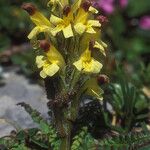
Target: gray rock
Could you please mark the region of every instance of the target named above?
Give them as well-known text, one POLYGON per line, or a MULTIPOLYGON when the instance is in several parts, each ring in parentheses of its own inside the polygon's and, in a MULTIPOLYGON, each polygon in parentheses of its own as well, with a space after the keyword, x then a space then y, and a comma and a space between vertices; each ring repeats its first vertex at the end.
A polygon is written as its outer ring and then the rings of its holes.
POLYGON ((23 76, 22 75, 18 75, 12 71, 9 71, 5 73, 5 80, 4 80, 6 84, 5 86, 0 87, 0 137, 7 135, 14 129, 19 127, 24 128, 31 128, 36 126, 35 122, 34 124, 30 116, 26 113, 24 109, 19 106, 16 106, 16 104, 20 102, 24 102, 29 104, 35 109, 36 109, 42 113, 42 117, 43 115, 46 119, 48 117, 47 112, 48 111, 46 103, 47 103, 47 101, 45 93, 43 89, 39 85, 35 84, 30 84, 27 79, 23 76))

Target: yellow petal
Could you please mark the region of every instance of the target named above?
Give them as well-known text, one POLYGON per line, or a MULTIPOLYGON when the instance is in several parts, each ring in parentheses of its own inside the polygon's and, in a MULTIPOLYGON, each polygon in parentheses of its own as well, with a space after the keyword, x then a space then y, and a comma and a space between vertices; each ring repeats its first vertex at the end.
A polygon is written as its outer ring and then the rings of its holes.
POLYGON ((52 76, 58 72, 59 68, 60 67, 56 64, 51 64, 48 66, 43 68, 44 73, 49 76, 51 77, 52 76))
POLYGON ((46 78, 47 77, 46 73, 42 70, 40 73, 40 75, 42 78, 46 78))
POLYGON ((51 23, 55 25, 57 25, 61 23, 63 23, 63 19, 60 18, 56 16, 52 15, 51 14, 50 21, 51 23))
POLYGON ((71 10, 67 16, 64 15, 63 18, 63 22, 64 24, 68 24, 69 26, 69 23, 74 21, 74 17, 72 12, 71 10))
POLYGON ((96 27, 100 27, 101 25, 98 20, 88 20, 87 25, 90 26, 96 27))
POLYGON ((80 58, 79 60, 73 63, 73 65, 78 69, 76 70, 82 71, 83 67, 82 64, 82 60, 80 58))
POLYGON ((104 48, 105 47, 106 49, 107 45, 107 44, 102 41, 101 42, 104 48))
POLYGON ((60 2, 62 5, 64 7, 69 4, 68 0, 60 0, 60 2))
POLYGON ((88 27, 86 30, 87 33, 91 33, 92 34, 96 33, 94 29, 92 27, 88 27))
POLYGON ((50 27, 51 27, 51 24, 47 18, 41 13, 37 11, 36 10, 35 14, 30 17, 33 22, 38 26, 40 26, 44 25, 50 27))
POLYGON ((88 80, 86 82, 83 87, 85 92, 86 89, 86 93, 85 94, 93 96, 99 99, 99 100, 103 100, 102 94, 105 93, 103 91, 97 83, 97 79, 94 77, 93 77, 88 80))
POLYGON ((99 62, 93 58, 92 57, 91 64, 91 71, 89 72, 95 73, 99 73, 102 68, 103 65, 99 62))
POLYGON ((61 31, 64 27, 64 25, 57 25, 56 27, 51 30, 51 34, 54 36, 56 36, 57 33, 61 31))
POLYGON ((29 33, 28 38, 29 39, 31 39, 37 36, 40 32, 40 28, 38 26, 34 28, 33 28, 31 32, 29 33))
POLYGON ((80 34, 81 34, 85 32, 86 26, 81 23, 77 23, 74 27, 75 31, 80 34))
POLYGON ((36 63, 38 68, 41 68, 43 65, 45 61, 43 60, 44 56, 40 55, 36 57, 36 63))
POLYGON ((89 7, 89 11, 95 14, 99 13, 97 12, 99 11, 95 8, 91 6, 89 7))
POLYGON ((90 62, 86 63, 85 63, 83 67, 84 67, 83 70, 85 73, 99 73, 102 67, 102 64, 94 59, 92 58, 90 62))
POLYGON ((75 0, 75 1, 72 7, 72 12, 75 13, 79 8, 81 4, 82 0, 75 0))
POLYGON ((79 8, 77 15, 74 21, 75 24, 80 23, 85 24, 87 20, 88 16, 88 12, 85 12, 83 8, 79 8))
POLYGON ((104 91, 101 89, 103 91, 99 93, 99 94, 95 91, 92 89, 91 88, 92 93, 96 96, 94 97, 98 97, 96 98, 102 101, 103 99, 102 95, 100 94, 104 94, 102 92, 104 91))
POLYGON ((47 54, 47 59, 52 63, 56 63, 61 67, 65 66, 65 62, 63 58, 63 57, 56 48, 52 45, 51 46, 51 47, 47 54))
POLYGON ((86 73, 99 73, 102 67, 102 64, 93 58, 91 56, 91 51, 90 51, 87 49, 81 56, 79 60, 73 63, 74 66, 80 71, 82 71, 86 73))
POLYGON ((58 3, 58 0, 50 0, 47 4, 48 8, 50 5, 54 5, 58 3))
POLYGON ((101 40, 101 43, 98 43, 96 40, 94 47, 95 48, 99 49, 101 53, 105 56, 106 56, 105 50, 105 46, 106 47, 108 46, 103 42, 101 40))
POLYGON ((91 27, 100 27, 102 25, 98 22, 100 21, 94 20, 88 20, 87 23, 87 28, 86 32, 89 33, 94 34, 92 33, 96 33, 95 30, 91 27))
POLYGON ((91 52, 88 48, 82 53, 81 57, 83 61, 90 61, 91 59, 91 52))
POLYGON ((51 7, 51 11, 54 12, 58 4, 60 4, 59 0, 50 0, 47 4, 48 7, 52 6, 51 7))
POLYGON ((51 30, 53 29, 46 26, 41 26, 40 28, 40 32, 50 33, 51 35, 51 30))
POLYGON ((95 73, 99 73, 102 68, 103 65, 99 62, 93 58, 92 57, 91 64, 91 71, 89 72, 95 73))
POLYGON ((73 36, 73 33, 72 28, 70 23, 68 26, 63 29, 63 33, 65 38, 68 38, 73 36))

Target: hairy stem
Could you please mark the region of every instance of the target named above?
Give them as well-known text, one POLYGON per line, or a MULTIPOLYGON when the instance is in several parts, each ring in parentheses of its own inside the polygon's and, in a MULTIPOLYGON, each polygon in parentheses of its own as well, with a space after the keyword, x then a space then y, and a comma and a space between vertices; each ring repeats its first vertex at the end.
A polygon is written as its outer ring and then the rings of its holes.
POLYGON ((71 146, 70 145, 70 134, 68 134, 63 138, 61 140, 60 150, 70 150, 71 146))

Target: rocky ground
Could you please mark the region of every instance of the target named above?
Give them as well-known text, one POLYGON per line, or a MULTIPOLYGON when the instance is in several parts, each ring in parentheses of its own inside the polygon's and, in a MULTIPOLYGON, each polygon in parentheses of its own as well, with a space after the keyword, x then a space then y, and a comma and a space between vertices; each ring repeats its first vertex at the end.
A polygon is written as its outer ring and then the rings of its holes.
POLYGON ((33 122, 29 115, 26 113, 24 109, 19 106, 15 105, 20 102, 24 102, 29 104, 35 109, 36 109, 41 112, 44 117, 48 117, 47 114, 47 105, 46 107, 47 100, 43 90, 39 85, 35 84, 31 84, 28 79, 26 79, 23 75, 19 75, 15 73, 13 69, 9 69, 3 74, 4 78, 4 81, 5 85, 0 87, 0 137, 7 135, 13 130, 16 128, 14 127, 29 128, 37 126, 33 123, 33 122))

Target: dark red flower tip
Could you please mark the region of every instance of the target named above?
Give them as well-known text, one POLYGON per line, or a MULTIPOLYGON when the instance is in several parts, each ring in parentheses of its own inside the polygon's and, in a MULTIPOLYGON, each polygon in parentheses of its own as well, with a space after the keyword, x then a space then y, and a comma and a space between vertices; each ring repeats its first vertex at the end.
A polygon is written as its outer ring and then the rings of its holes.
POLYGON ((99 15, 99 17, 98 15, 96 19, 100 21, 99 22, 102 24, 105 24, 109 22, 107 17, 102 15, 99 15))
POLYGON ((71 11, 71 7, 68 5, 66 5, 63 9, 63 13, 65 16, 69 16, 68 15, 70 12, 71 11))
POLYGON ((81 4, 81 7, 86 11, 88 11, 90 6, 93 4, 88 0, 87 0, 81 4))
POLYGON ((46 52, 49 51, 50 47, 50 43, 46 40, 41 40, 39 41, 40 45, 39 45, 41 49, 42 49, 46 52))
POLYGON ((90 40, 89 45, 89 50, 94 50, 95 41, 94 40, 90 40))
POLYGON ((28 14, 32 16, 33 15, 34 15, 37 9, 35 5, 31 3, 23 3, 21 7, 23 9, 28 12, 28 14))
POLYGON ((97 79, 98 84, 101 85, 105 84, 110 82, 109 78, 107 78, 109 77, 103 74, 102 74, 98 76, 97 79))

